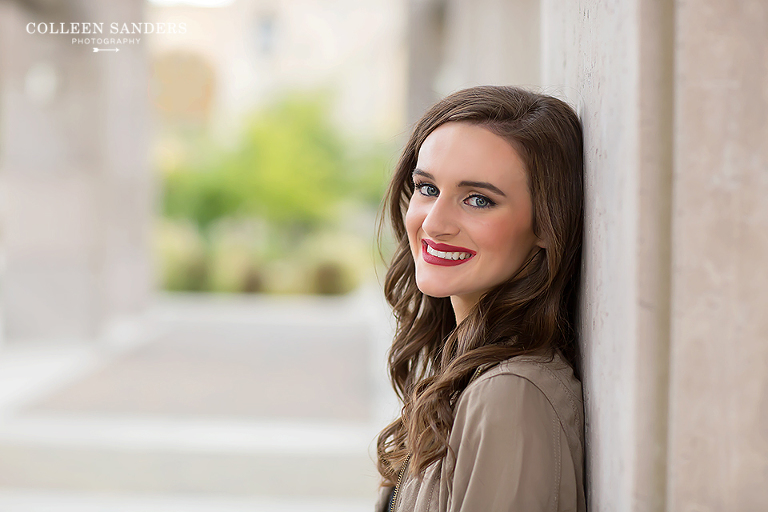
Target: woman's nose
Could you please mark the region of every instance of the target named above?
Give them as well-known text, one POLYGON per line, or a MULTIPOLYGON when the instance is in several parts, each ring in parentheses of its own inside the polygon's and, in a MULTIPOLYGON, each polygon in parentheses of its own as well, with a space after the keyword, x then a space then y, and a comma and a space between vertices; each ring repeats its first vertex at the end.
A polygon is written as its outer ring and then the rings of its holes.
POLYGON ((438 238, 457 234, 459 230, 455 208, 445 196, 439 196, 431 205, 422 224, 422 228, 426 235, 432 238, 438 238))

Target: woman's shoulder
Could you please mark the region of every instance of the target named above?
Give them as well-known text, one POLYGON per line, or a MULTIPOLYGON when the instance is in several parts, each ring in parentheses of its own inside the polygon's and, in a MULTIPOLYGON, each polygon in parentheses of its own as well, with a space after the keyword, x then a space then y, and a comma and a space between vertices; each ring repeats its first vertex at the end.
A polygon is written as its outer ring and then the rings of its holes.
MULTIPOLYGON (((581 383, 576 378, 571 367, 558 352, 553 355, 532 355, 516 356, 486 369, 471 381, 461 396, 466 400, 505 401, 504 397, 513 395, 517 389, 521 393, 543 394, 566 430, 570 430, 569 426, 578 430, 583 423, 583 407, 581 383)), ((499 404, 509 406, 514 404, 499 404)))
POLYGON ((583 510, 583 461, 584 431, 581 386, 569 365, 558 353, 553 356, 517 356, 486 369, 470 382, 458 399, 449 445, 456 456, 446 467, 446 476, 455 469, 453 478, 448 485, 452 490, 446 493, 456 502, 484 505, 465 507, 472 510, 487 510, 485 495, 490 487, 502 493, 511 490, 513 494, 504 496, 499 502, 514 503, 518 510, 544 509, 541 504, 534 506, 524 500, 545 500, 555 495, 571 509, 583 510), (488 484, 488 475, 500 475, 505 482, 498 485, 488 484), (473 489, 473 475, 483 475, 482 484, 473 489))

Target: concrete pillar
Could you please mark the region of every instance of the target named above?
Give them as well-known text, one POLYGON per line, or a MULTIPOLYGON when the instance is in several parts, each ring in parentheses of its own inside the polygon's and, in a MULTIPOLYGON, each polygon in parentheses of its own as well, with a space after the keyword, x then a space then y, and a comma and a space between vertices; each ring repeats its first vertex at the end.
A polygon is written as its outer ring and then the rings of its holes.
POLYGON ((711 0, 695 3, 654 0, 544 2, 542 11, 543 79, 546 91, 563 96, 579 109, 585 130, 586 184, 585 270, 580 331, 583 349, 589 507, 593 511, 762 510, 768 507, 768 491, 764 483, 768 468, 768 341, 766 277, 768 256, 768 81, 768 5, 760 1, 734 3, 727 0, 711 0))
POLYGON ((735 2, 724 0, 704 0, 696 3, 678 2, 676 12, 675 63, 675 161, 672 228, 673 267, 672 298, 672 331, 669 448, 669 510, 768 510, 768 254, 768 3, 762 0, 735 2))
POLYGON ((407 31, 408 49, 408 55, 407 118, 409 123, 415 123, 430 106, 439 98, 434 86, 443 59, 444 51, 445 15, 446 5, 445 0, 408 0, 408 27, 407 31))
POLYGON ((436 85, 441 96, 458 89, 482 84, 503 85, 536 86, 540 84, 541 67, 540 0, 447 0, 445 58, 436 85))
POLYGON ((408 45, 409 67, 408 122, 416 122, 428 107, 442 97, 459 89, 484 84, 538 86, 540 82, 541 43, 540 0, 409 0, 408 45))
POLYGON ((546 91, 563 97, 578 108, 584 127, 585 143, 586 225, 580 334, 583 350, 583 379, 587 419, 586 423, 588 502, 592 511, 660 510, 664 503, 666 436, 669 300, 669 224, 671 189, 672 62, 668 55, 672 28, 669 6, 663 2, 613 2, 583 1, 566 3, 545 0, 543 7, 544 83, 546 91))
POLYGON ((148 246, 152 198, 147 159, 146 70, 142 46, 122 47, 119 53, 93 53, 91 46, 72 44, 70 35, 28 34, 25 28, 28 22, 102 21, 115 19, 140 21, 142 12, 142 1, 112 2, 6 2, 0 5, 0 181, 3 203, 1 217, 5 266, 0 289, 5 341, 36 339, 91 339, 99 336, 109 321, 139 311, 148 299, 151 286, 148 246))

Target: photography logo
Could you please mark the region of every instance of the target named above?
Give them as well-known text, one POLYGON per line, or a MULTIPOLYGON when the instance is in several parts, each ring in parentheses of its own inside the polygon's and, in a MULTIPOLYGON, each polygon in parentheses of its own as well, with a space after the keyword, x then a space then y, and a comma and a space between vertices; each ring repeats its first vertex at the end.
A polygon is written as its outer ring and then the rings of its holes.
POLYGON ((26 25, 26 33, 48 36, 66 36, 71 37, 71 44, 93 46, 93 52, 120 52, 119 45, 139 45, 141 40, 141 35, 150 34, 166 35, 181 34, 186 34, 187 30, 186 23, 165 22, 161 23, 138 22, 125 23, 113 22, 108 24, 103 22, 56 22, 39 23, 31 22, 26 25))

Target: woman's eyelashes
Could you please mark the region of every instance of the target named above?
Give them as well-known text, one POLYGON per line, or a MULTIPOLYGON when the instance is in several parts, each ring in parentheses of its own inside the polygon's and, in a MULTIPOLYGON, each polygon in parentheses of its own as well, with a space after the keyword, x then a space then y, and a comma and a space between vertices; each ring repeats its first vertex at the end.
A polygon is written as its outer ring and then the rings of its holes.
POLYGON ((414 185, 415 189, 419 191, 420 194, 426 196, 437 197, 439 193, 438 189, 433 185, 428 183, 420 182, 415 182, 414 185))
MULTIPOLYGON (((492 199, 480 194, 470 194, 463 202, 469 206, 480 209, 485 208, 489 208, 495 206, 496 204, 492 199)), ((421 195, 429 197, 436 197, 440 194, 438 189, 434 184, 423 182, 414 182, 414 187, 421 195)))
POLYGON ((465 203, 476 208, 488 208, 494 206, 497 204, 487 197, 477 194, 473 194, 468 197, 465 201, 465 203))

